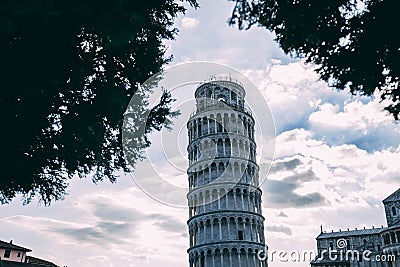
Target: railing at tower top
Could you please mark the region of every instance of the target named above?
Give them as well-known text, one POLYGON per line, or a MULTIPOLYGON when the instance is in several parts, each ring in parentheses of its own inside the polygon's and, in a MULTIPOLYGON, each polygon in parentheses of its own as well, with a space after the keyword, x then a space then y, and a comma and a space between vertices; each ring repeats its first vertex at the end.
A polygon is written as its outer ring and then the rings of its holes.
POLYGON ((227 106, 230 109, 241 112, 243 112, 252 117, 252 112, 250 108, 245 104, 242 106, 231 104, 228 105, 224 103, 216 103, 218 104, 207 105, 194 109, 191 113, 189 118, 191 119, 193 117, 198 113, 207 111, 218 110, 227 110, 227 106))
POLYGON ((200 88, 202 85, 214 82, 223 81, 228 81, 234 83, 238 85, 244 89, 244 87, 243 83, 236 79, 231 77, 230 75, 228 76, 214 76, 214 75, 212 76, 206 80, 200 83, 197 88, 200 88))

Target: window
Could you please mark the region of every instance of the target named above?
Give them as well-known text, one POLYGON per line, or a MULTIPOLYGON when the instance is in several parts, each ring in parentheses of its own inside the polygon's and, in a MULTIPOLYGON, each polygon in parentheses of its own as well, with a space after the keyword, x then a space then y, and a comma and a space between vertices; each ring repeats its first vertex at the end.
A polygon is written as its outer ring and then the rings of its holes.
POLYGON ((392 232, 390 234, 392 244, 395 244, 396 243, 396 239, 395 234, 396 233, 392 232))
POLYGON ((6 249, 4 253, 4 258, 9 258, 11 253, 11 250, 10 249, 6 249))
POLYGON ((20 257, 21 255, 20 251, 19 253, 18 251, 17 257, 20 257))
POLYGON ((395 216, 397 215, 396 207, 394 206, 392 206, 392 215, 395 216))
POLYGON ((207 96, 208 98, 212 98, 212 91, 209 89, 207 92, 207 96))
POLYGON ((244 240, 243 231, 239 230, 238 233, 238 239, 240 240, 244 240))

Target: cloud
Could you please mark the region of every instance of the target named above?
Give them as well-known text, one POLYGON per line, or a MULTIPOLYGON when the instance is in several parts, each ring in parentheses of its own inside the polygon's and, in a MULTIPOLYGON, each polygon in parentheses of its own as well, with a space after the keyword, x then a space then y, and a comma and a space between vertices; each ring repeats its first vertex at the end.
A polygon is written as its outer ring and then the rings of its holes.
POLYGON ((271 172, 277 172, 285 170, 285 171, 289 171, 293 170, 299 166, 303 164, 301 160, 297 158, 295 158, 288 161, 277 161, 273 163, 273 168, 272 166, 271 172))
POLYGON ((280 181, 268 180, 268 185, 264 187, 264 191, 266 196, 266 203, 271 206, 275 208, 285 208, 289 207, 294 208, 310 207, 326 205, 326 200, 320 193, 316 192, 303 195, 298 194, 293 192, 300 187, 300 184, 295 182, 286 180, 280 181))
POLYGON ((179 18, 177 27, 180 31, 175 41, 166 41, 165 43, 168 48, 168 52, 174 56, 174 63, 180 63, 190 61, 210 61, 229 65, 236 68, 259 68, 264 67, 266 62, 273 58, 277 58, 283 61, 291 61, 273 40, 275 36, 268 31, 260 28, 255 28, 245 31, 240 31, 235 27, 229 26, 227 22, 233 9, 234 3, 227 1, 218 1, 206 0, 201 2, 201 8, 196 10, 188 9, 185 15, 179 18), (182 22, 185 18, 189 18, 184 25, 188 22, 189 27, 185 27, 182 22), (199 21, 197 25, 193 20, 199 21), (194 23, 196 26, 192 27, 194 23))
POLYGON ((378 99, 374 99, 366 103, 360 100, 356 99, 357 100, 345 102, 342 106, 327 103, 320 105, 318 110, 311 114, 309 118, 310 128, 316 138, 324 137, 325 141, 330 144, 338 144, 351 143, 362 149, 364 149, 369 152, 393 147, 397 147, 400 142, 400 128, 398 124, 394 123, 392 116, 389 115, 382 111, 383 106, 378 99))
POLYGON ((309 163, 304 163, 299 154, 294 157, 288 157, 276 160, 273 166, 269 177, 263 188, 267 205, 274 208, 279 208, 298 207, 296 208, 319 206, 327 205, 327 200, 318 191, 299 193, 308 183, 317 182, 321 180, 308 165, 309 163))
POLYGON ((287 63, 275 59, 263 69, 248 69, 243 71, 258 87, 263 93, 272 111, 278 134, 297 129, 307 130, 315 140, 321 140, 329 145, 353 144, 359 148, 371 152, 391 148, 396 148, 400 142, 400 125, 389 115, 383 110, 386 103, 381 103, 379 95, 375 93, 372 97, 360 96, 353 96, 347 91, 339 91, 335 90, 319 79, 312 65, 306 65, 301 61, 287 63))
POLYGON ((286 214, 281 211, 278 215, 275 216, 279 217, 288 217, 286 214))
POLYGON ((281 233, 291 236, 292 235, 292 231, 289 227, 285 226, 268 225, 267 226, 267 231, 281 233))
POLYGON ((327 205, 326 199, 318 192, 314 192, 306 194, 299 194, 295 192, 295 191, 303 186, 303 184, 318 179, 313 172, 314 171, 309 170, 309 171, 302 173, 292 175, 281 180, 268 180, 264 187, 264 194, 266 201, 270 206, 274 208, 289 208, 287 207, 296 208, 322 206, 327 205))
POLYGON ((140 222, 147 217, 140 211, 135 208, 125 206, 118 203, 109 202, 107 199, 99 199, 95 199, 91 200, 91 206, 93 215, 94 215, 100 219, 105 221, 126 222, 140 222))
POLYGON ((184 29, 190 29, 196 27, 199 23, 199 22, 196 18, 188 17, 183 17, 181 23, 181 27, 184 29))
POLYGON ((147 217, 150 219, 155 220, 154 224, 164 231, 166 231, 170 233, 180 233, 180 234, 185 236, 187 233, 187 227, 185 223, 181 220, 178 220, 171 216, 170 216, 163 214, 153 214, 147 217))
POLYGON ((280 61, 273 61, 262 69, 254 70, 244 70, 244 72, 258 87, 263 94, 269 105, 273 113, 277 131, 278 134, 287 131, 299 128, 307 129, 309 125, 308 121, 311 114, 318 110, 318 106, 326 102, 335 104, 342 103, 350 96, 345 92, 337 92, 328 87, 325 82, 319 81, 313 67, 309 65, 307 66, 301 61, 285 63, 280 61))
POLYGON ((132 237, 132 232, 134 229, 135 223, 125 223, 103 222, 98 222, 94 225, 89 227, 75 228, 58 228, 60 227, 49 228, 48 231, 54 233, 58 233, 69 239, 85 243, 107 247, 114 243, 126 243, 125 239, 127 236, 132 237))

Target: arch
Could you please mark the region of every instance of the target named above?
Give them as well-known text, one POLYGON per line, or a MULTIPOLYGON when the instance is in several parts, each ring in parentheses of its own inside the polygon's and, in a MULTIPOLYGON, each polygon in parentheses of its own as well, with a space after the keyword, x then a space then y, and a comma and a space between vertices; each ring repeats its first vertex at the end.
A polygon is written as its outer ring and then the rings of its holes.
POLYGON ((236 177, 237 181, 236 179, 235 182, 239 182, 240 176, 239 177, 240 171, 240 170, 238 162, 234 162, 233 166, 234 180, 236 177))
POLYGON ((210 205, 212 206, 213 210, 217 210, 218 208, 218 193, 217 189, 214 188, 212 191, 211 201, 210 205))
POLYGON ((223 121, 223 129, 222 129, 224 133, 229 132, 229 117, 227 113, 224 113, 223 116, 224 120, 223 121))
POLYGON ((215 129, 216 120, 214 118, 214 114, 210 114, 210 119, 209 117, 210 123, 209 122, 210 126, 210 134, 212 134, 216 133, 216 127, 215 129))
POLYGON ((225 166, 223 162, 219 162, 218 167, 218 172, 219 176, 223 175, 225 171, 225 166))
POLYGON ((231 155, 231 150, 232 150, 231 146, 231 142, 229 138, 226 138, 225 141, 225 155, 228 157, 232 156, 231 155))
POLYGON ((208 134, 209 127, 208 126, 208 118, 205 116, 204 116, 201 121, 202 121, 202 126, 203 132, 202 130, 202 135, 204 135, 208 134))
POLYGON ((217 98, 217 99, 219 102, 223 102, 226 103, 227 102, 226 99, 225 95, 221 94, 219 94, 217 98))
POLYGON ((212 176, 211 180, 213 181, 217 175, 217 164, 214 162, 212 162, 211 165, 211 178, 212 176))
POLYGON ((240 167, 241 177, 241 182, 243 183, 247 183, 247 178, 246 167, 244 163, 241 163, 240 167))
POLYGON ((213 97, 213 93, 211 89, 208 89, 207 92, 206 96, 208 96, 206 97, 211 99, 213 97))
POLYGON ((397 243, 396 242, 395 232, 394 234, 394 232, 390 232, 391 242, 393 244, 397 243))
POLYGON ((221 138, 218 138, 217 143, 217 157, 221 157, 224 156, 224 151, 223 146, 224 148, 223 141, 221 138))
POLYGON ((201 137, 202 135, 202 127, 201 118, 198 118, 197 121, 197 137, 201 137))

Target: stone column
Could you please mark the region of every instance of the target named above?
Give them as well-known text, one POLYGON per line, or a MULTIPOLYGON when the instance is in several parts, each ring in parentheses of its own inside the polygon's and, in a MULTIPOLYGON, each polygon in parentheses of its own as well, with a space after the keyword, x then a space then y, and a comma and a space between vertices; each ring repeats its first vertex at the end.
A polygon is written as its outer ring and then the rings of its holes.
POLYGON ((228 236, 228 240, 230 240, 230 234, 231 236, 230 227, 230 220, 231 219, 227 220, 227 224, 228 236))
POLYGON ((221 221, 220 220, 218 221, 219 225, 219 235, 221 241, 222 239, 222 232, 221 225, 221 221))
POLYGON ((250 200, 250 194, 248 191, 247 196, 247 202, 248 204, 247 205, 248 211, 252 211, 251 210, 250 206, 251 208, 250 200))
POLYGON ((206 243, 207 241, 207 235, 206 231, 207 233, 206 228, 206 222, 204 222, 203 227, 204 231, 203 229, 204 233, 203 234, 204 238, 204 242, 202 243, 206 243))
POLYGON ((213 228, 214 222, 213 220, 211 221, 210 222, 211 230, 210 228, 211 232, 211 241, 214 241, 214 228, 213 230, 214 226, 213 228))
POLYGON ((224 208, 229 209, 229 190, 228 193, 227 191, 225 195, 226 199, 226 207, 224 208))
POLYGON ((245 219, 242 221, 243 225, 243 238, 245 241, 247 236, 246 232, 246 228, 245 219))
POLYGON ((206 212, 206 198, 204 194, 203 197, 203 212, 206 212))
POLYGON ((241 197, 242 205, 242 209, 245 210, 244 201, 243 193, 241 190, 241 197))
POLYGON ((236 192, 235 191, 233 192, 234 198, 234 208, 237 209, 237 205, 236 192))
POLYGON ((249 241, 254 241, 253 229, 252 225, 253 225, 252 221, 250 219, 250 234, 251 240, 249 241))

